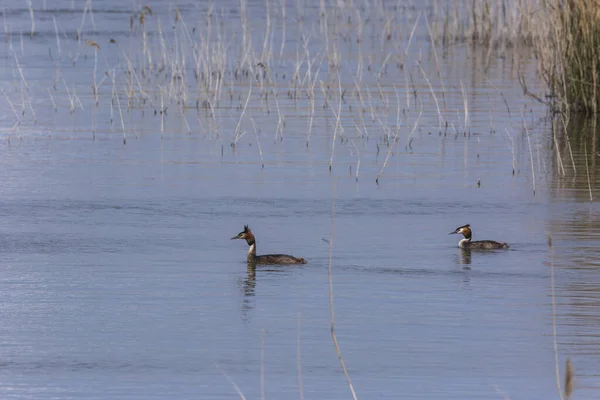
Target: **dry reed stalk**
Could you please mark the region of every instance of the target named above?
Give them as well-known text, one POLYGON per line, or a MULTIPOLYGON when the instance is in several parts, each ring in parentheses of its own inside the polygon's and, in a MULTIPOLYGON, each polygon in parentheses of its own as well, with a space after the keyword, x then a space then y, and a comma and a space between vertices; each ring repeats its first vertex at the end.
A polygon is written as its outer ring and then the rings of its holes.
POLYGON ((17 111, 7 94, 5 90, 2 90, 2 94, 3 94, 11 109, 15 115, 18 124, 22 123, 21 122, 21 117, 19 113, 17 111))
POLYGON ((47 91, 52 102, 55 113, 57 110, 57 105, 54 99, 54 97, 53 97, 49 88, 47 88, 47 91))
POLYGON ((566 175, 564 165, 563 163, 557 136, 556 133, 556 124, 553 123, 552 126, 553 139, 556 150, 558 165, 558 171, 560 175, 564 176, 566 175))
POLYGON ((31 21, 31 25, 30 36, 33 37, 35 33, 35 23, 34 12, 32 2, 32 0, 27 0, 28 7, 31 21))
POLYGON ((11 51, 13 50, 12 43, 12 32, 9 28, 9 26, 8 22, 6 18, 7 13, 5 7, 3 7, 2 12, 3 24, 5 39, 8 42, 9 46, 9 50, 11 51))
MULTIPOLYGON (((461 131, 463 134, 463 136, 466 136, 466 130, 464 126, 463 126, 461 122, 460 111, 457 109, 456 108, 457 124, 461 127, 461 131)), ((461 132, 457 132, 457 138, 460 133, 461 132)))
POLYGON ((428 79, 427 75, 422 67, 420 63, 417 63, 418 67, 427 83, 429 87, 432 96, 436 105, 437 111, 438 111, 439 133, 443 132, 442 131, 442 126, 444 122, 437 98, 434 91, 429 79, 428 79))
POLYGON ((535 196, 536 192, 536 183, 534 166, 532 148, 530 139, 530 135, 524 116, 523 110, 521 110, 521 113, 523 125, 527 139, 529 148, 530 157, 532 174, 533 193, 535 196))
POLYGON ((307 134, 306 147, 308 148, 310 141, 311 136, 312 134, 314 118, 315 110, 315 103, 314 86, 318 77, 318 70, 317 73, 313 82, 310 86, 309 97, 310 116, 309 123, 308 136, 307 134))
POLYGON ((332 264, 333 246, 333 240, 335 223, 336 186, 333 180, 332 195, 332 204, 331 227, 329 242, 329 251, 328 272, 329 292, 330 314, 330 330, 336 353, 344 374, 347 380, 348 385, 354 400, 358 400, 356 393, 342 356, 340 348, 335 331, 335 318, 333 298, 332 264))
POLYGON ((249 85, 249 89, 247 97, 244 105, 239 119, 234 132, 234 140, 233 145, 235 146, 240 138, 244 135, 242 133, 240 136, 240 127, 250 99, 252 94, 252 80, 250 80, 249 85))
POLYGON ((405 58, 408 54, 408 52, 412 42, 412 39, 416 30, 421 15, 421 11, 420 11, 417 16, 413 25, 413 27, 409 36, 407 43, 405 47, 404 54, 405 58))
MULTIPOLYGON (((398 107, 396 125, 396 129, 393 140, 391 140, 391 144, 388 145, 388 150, 383 164, 379 172, 376 177, 376 184, 379 184, 379 179, 387 165, 392 153, 394 147, 397 141, 401 125, 400 112, 400 102, 399 95, 396 89, 396 94, 398 107)), ((386 130, 380 118, 379 121, 382 126, 386 130)))
POLYGON ((121 124, 123 136, 123 143, 125 146, 126 142, 126 131, 125 129, 123 116, 121 107, 118 92, 116 96, 117 104, 118 108, 120 117, 121 124))
MULTIPOLYGON (((505 97, 498 87, 497 88, 489 78, 485 77, 485 81, 486 79, 492 87, 498 92, 503 100, 504 103, 508 113, 509 119, 509 128, 511 132, 513 130, 512 125, 512 120, 510 108, 508 103, 505 97)), ((513 170, 513 176, 514 174, 514 168, 513 170)), ((514 151, 513 152, 513 158, 514 156, 514 151)), ((512 136, 511 138, 511 143, 512 141, 512 136)), ((514 145, 513 144, 513 148, 514 150, 514 145)))
POLYGON ((168 47, 165 39, 163 30, 162 25, 159 18, 158 20, 157 26, 158 34, 159 49, 158 52, 162 57, 160 62, 158 66, 159 70, 166 66, 168 62, 168 47))
POLYGON ((559 116, 559 121, 561 121, 561 125, 563 129, 563 134, 565 138, 569 152, 573 169, 573 174, 574 178, 577 174, 577 171, 572 151, 572 147, 571 147, 569 134, 567 128, 570 118, 569 120, 569 115, 566 113, 560 113, 559 116))
MULTIPOLYGON (((306 145, 308 148, 312 132, 314 119, 315 109, 315 91, 314 89, 317 82, 323 60, 324 60, 324 55, 322 55, 319 62, 314 78, 311 79, 310 71, 314 62, 309 65, 307 73, 308 74, 307 95, 309 101, 310 111, 309 130, 308 132, 306 145)), ((307 56, 308 58, 308 48, 306 48, 307 56)))
POLYGON ((56 19, 53 15, 53 22, 55 31, 57 46, 58 51, 59 59, 62 58, 62 54, 60 36, 58 30, 57 21, 56 23, 56 19))
POLYGON ((278 116, 278 125, 276 129, 276 132, 274 140, 276 141, 279 134, 281 140, 283 140, 283 130, 285 126, 285 119, 280 110, 277 93, 276 93, 274 89, 272 89, 273 96, 275 100, 276 108, 278 116))
POLYGON ((28 90, 28 85, 22 69, 21 65, 18 60, 16 52, 12 51, 13 55, 17 68, 20 78, 21 76, 21 81, 24 86, 25 90, 28 90))
POLYGON ((77 28, 76 35, 77 41, 79 45, 81 42, 83 29, 84 27, 86 14, 88 9, 88 2, 86 2, 83 9, 82 18, 79 27, 77 28))
POLYGON ((63 76, 62 81, 64 86, 67 93, 67 95, 70 105, 70 112, 73 113, 75 112, 76 107, 75 100, 75 96, 71 94, 71 92, 63 76))
POLYGON ((381 64, 380 70, 378 74, 378 82, 379 82, 384 74, 387 74, 387 65, 392 55, 392 54, 390 51, 386 56, 381 64))
POLYGON ((100 51, 100 46, 94 41, 89 39, 85 42, 91 47, 94 48, 94 59, 93 80, 92 89, 96 105, 97 107, 99 103, 98 95, 97 76, 97 74, 98 51, 100 51))
POLYGON ((411 105, 410 102, 410 92, 411 94, 409 87, 409 77, 408 73, 407 68, 404 68, 404 75, 405 77, 404 81, 405 85, 406 105, 406 109, 409 110, 410 110, 411 105))
POLYGON ((508 137, 509 138, 511 143, 512 163, 512 174, 514 177, 517 166, 516 164, 515 149, 514 144, 514 140, 512 136, 507 128, 505 128, 505 132, 508 137))
POLYGON ((24 36, 22 31, 19 32, 19 36, 20 52, 23 57, 25 55, 24 42, 24 36))
POLYGON ((423 112, 423 105, 421 100, 420 104, 420 108, 419 113, 411 131, 410 132, 407 141, 407 147, 412 149, 411 144, 413 139, 414 133, 416 130, 421 117, 423 112))
POLYGON ((340 76, 338 71, 337 75, 339 91, 339 97, 340 95, 338 109, 337 113, 332 109, 333 114, 336 118, 336 124, 334 130, 334 134, 332 140, 332 148, 329 166, 329 171, 333 170, 332 169, 333 162, 335 151, 335 146, 338 130, 342 130, 343 133, 343 128, 340 121, 341 117, 341 111, 343 99, 342 98, 342 94, 341 81, 340 76))
POLYGON ((91 23, 92 21, 92 26, 94 30, 96 30, 96 26, 94 16, 92 2, 92 0, 86 0, 86 3, 88 7, 90 18, 91 23))
POLYGON ((248 38, 248 34, 247 11, 247 0, 240 0, 240 17, 242 28, 242 52, 243 56, 242 61, 239 65, 238 68, 242 70, 244 66, 245 60, 249 51, 249 46, 251 46, 250 41, 248 38))
POLYGON ((159 84, 160 102, 160 107, 161 127, 161 134, 164 133, 165 118, 166 114, 166 109, 164 105, 164 93, 162 89, 159 84))
POLYGON ((252 116, 252 114, 250 114, 250 118, 255 132, 257 143, 258 148, 261 161, 261 168, 264 168, 263 152, 262 151, 260 142, 259 137, 259 131, 257 128, 255 121, 252 116))
MULTIPOLYGON (((446 112, 445 89, 439 61, 437 54, 434 37, 429 23, 429 19, 425 15, 426 25, 429 33, 431 44, 432 49, 436 66, 438 78, 440 82, 442 93, 442 100, 444 105, 444 109, 446 112)), ((439 111, 439 106, 438 109, 439 111)))
MULTIPOLYGON (((362 43, 364 39, 364 28, 365 28, 363 19, 360 13, 360 9, 356 8, 355 11, 355 17, 354 22, 356 30, 356 39, 358 46, 359 57, 358 58, 361 62, 359 63, 359 67, 362 67, 362 43)), ((360 72, 357 72, 357 76, 361 77, 360 72)))
POLYGON ((551 234, 548 234, 547 239, 550 252, 551 280, 551 294, 552 316, 553 340, 553 346, 555 362, 555 371, 556 383, 559 396, 562 400, 564 400, 563 393, 561 389, 560 380, 560 373, 558 359, 558 346, 557 342, 556 319, 556 310, 555 287, 555 276, 554 257, 554 253, 551 234))
MULTIPOLYGON (((357 154, 357 161, 356 168, 355 181, 358 182, 359 176, 360 163, 361 161, 360 156, 360 152, 358 148, 354 142, 354 140, 350 139, 350 142, 352 145, 357 154)), ((357 129, 360 133, 360 127, 359 129, 357 125, 357 129)))
POLYGON ((240 398, 242 400, 247 400, 245 396, 239 387, 231 377, 223 370, 219 367, 219 369, 224 376, 227 380, 232 386, 240 398))
POLYGON ((590 198, 590 202, 593 202, 592 190, 591 186, 589 170, 588 163, 587 143, 588 142, 584 142, 585 156, 586 164, 586 168, 587 180, 590 198))
POLYGON ((187 120, 186 114, 185 110, 186 111, 185 107, 182 103, 181 107, 179 107, 179 109, 181 113, 181 117, 185 124, 188 134, 191 134, 191 128, 187 120))
POLYGON ((147 14, 153 16, 152 10, 149 6, 145 5, 141 12, 140 18, 140 22, 142 29, 142 61, 141 72, 143 77, 146 73, 150 74, 152 70, 153 63, 152 58, 152 54, 150 48, 148 44, 148 38, 147 27, 145 21, 145 17, 147 14), (145 65, 147 61, 147 66, 145 65))
MULTIPOLYGON (((357 93, 359 102, 360 102, 360 120, 363 128, 362 132, 361 137, 365 137, 367 138, 369 137, 368 133, 364 119, 364 115, 367 109, 364 100, 361 90, 361 87, 355 78, 355 93, 357 93)), ((362 131, 361 130, 357 125, 357 129, 360 133, 362 131)))
POLYGON ((115 77, 114 79, 114 77, 116 73, 116 66, 114 69, 110 70, 109 74, 111 78, 112 82, 111 91, 111 101, 109 101, 110 109, 110 121, 111 125, 113 124, 114 120, 114 103, 113 105, 114 100, 113 100, 116 95, 115 77))
POLYGON ((281 37, 281 45, 279 55, 279 61, 280 65, 282 59, 286 41, 286 1, 284 0, 280 0, 281 8, 281 17, 282 21, 281 30, 282 30, 281 37))
MULTIPOLYGON (((302 58, 302 64, 306 60, 307 67, 304 76, 299 84, 300 88, 304 87, 307 82, 311 83, 312 67, 316 61, 316 57, 313 61, 310 57, 309 44, 309 40, 306 35, 302 34, 302 45, 304 52, 302 58)), ((297 55, 296 68, 294 73, 294 77, 300 75, 300 68, 298 60, 299 52, 297 50, 297 55)), ((293 78, 291 84, 295 79, 293 78)), ((295 99, 298 96, 294 96, 295 99)))
MULTIPOLYGON (((488 111, 490 123, 490 134, 494 134, 496 131, 493 121, 492 107, 488 111)), ((488 103, 491 104, 491 98, 488 93, 488 103)))
POLYGON ((468 101, 467 97, 462 80, 460 80, 461 90, 463 96, 464 108, 464 125, 465 133, 470 136, 470 121, 468 109, 468 101))
POLYGON ((262 329, 261 331, 260 352, 260 386, 261 400, 265 400, 265 385, 264 362, 264 349, 265 341, 266 329, 262 329))
POLYGON ((576 167, 573 154, 572 151, 572 147, 570 143, 570 139, 567 137, 566 139, 572 163, 574 174, 575 177, 577 173, 576 171, 576 167))
POLYGON ((260 62, 264 64, 264 65, 268 65, 268 61, 270 58, 271 50, 269 44, 269 40, 272 33, 271 25, 272 25, 271 17, 271 13, 270 0, 265 0, 266 16, 266 24, 262 52, 260 58, 260 62))
POLYGON ((300 400, 304 400, 303 381, 302 374, 301 351, 300 332, 301 318, 301 314, 299 311, 297 322, 297 362, 298 378, 299 392, 300 396, 300 400))

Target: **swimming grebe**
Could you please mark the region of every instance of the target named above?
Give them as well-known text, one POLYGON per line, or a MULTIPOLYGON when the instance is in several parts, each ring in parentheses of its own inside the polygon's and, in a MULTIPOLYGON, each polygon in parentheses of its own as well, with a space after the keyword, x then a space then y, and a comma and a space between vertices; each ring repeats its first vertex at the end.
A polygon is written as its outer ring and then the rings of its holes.
POLYGON ((471 241, 472 236, 472 232, 469 224, 457 228, 455 231, 448 233, 451 234, 461 234, 465 237, 459 241, 458 246, 463 249, 506 249, 510 246, 506 243, 502 243, 494 241, 487 240, 479 241, 471 241))
POLYGON ((305 259, 283 254, 256 255, 256 242, 255 237, 247 225, 244 226, 244 231, 240 232, 237 236, 231 238, 231 240, 236 239, 245 239, 249 247, 250 245, 247 256, 247 260, 249 263, 262 264, 306 264, 307 262, 305 259))

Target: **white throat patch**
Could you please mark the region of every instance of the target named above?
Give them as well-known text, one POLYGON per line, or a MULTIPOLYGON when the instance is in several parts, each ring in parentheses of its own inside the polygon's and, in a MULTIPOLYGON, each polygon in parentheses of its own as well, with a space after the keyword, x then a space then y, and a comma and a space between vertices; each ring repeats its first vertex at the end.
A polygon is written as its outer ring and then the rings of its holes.
POLYGON ((470 239, 469 239, 464 238, 459 241, 458 246, 460 248, 465 248, 465 247, 470 241, 470 239))

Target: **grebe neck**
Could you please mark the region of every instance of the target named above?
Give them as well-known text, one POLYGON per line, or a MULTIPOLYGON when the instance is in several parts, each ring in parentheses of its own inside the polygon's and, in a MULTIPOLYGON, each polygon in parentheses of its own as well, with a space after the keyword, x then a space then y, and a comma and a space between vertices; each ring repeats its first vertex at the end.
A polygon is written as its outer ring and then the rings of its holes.
POLYGON ((247 256, 247 261, 251 262, 255 260, 256 256, 256 244, 254 240, 250 241, 248 241, 249 246, 250 245, 247 256))
POLYGON ((471 240, 471 238, 469 236, 468 238, 464 238, 459 241, 458 247, 462 248, 466 248, 470 242, 471 240))

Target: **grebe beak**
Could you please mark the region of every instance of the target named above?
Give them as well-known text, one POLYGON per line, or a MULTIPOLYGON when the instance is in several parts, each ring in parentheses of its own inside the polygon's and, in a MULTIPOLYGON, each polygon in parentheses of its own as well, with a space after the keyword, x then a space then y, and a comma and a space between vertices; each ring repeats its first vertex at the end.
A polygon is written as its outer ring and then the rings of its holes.
POLYGON ((238 236, 234 236, 236 237, 232 237, 230 240, 238 239, 242 239, 238 236))
POLYGON ((460 232, 456 231, 452 231, 454 232, 450 232, 449 235, 452 234, 456 234, 460 232))

